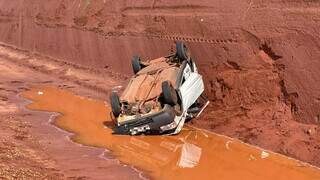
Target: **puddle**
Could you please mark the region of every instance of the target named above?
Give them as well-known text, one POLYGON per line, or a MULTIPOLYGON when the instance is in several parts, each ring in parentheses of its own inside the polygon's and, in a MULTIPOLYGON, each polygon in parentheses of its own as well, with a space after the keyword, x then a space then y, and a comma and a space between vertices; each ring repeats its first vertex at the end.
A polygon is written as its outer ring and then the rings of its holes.
POLYGON ((111 151, 113 155, 123 163, 131 165, 146 172, 147 175, 156 179, 193 179, 197 178, 206 179, 219 179, 223 180, 246 179, 255 179, 266 180, 273 179, 282 180, 320 179, 320 171, 316 168, 298 161, 264 150, 244 144, 239 141, 210 133, 189 127, 185 127, 179 135, 175 136, 124 136, 112 135, 111 129, 104 126, 102 122, 107 121, 107 124, 111 124, 109 117, 110 109, 104 102, 85 98, 75 95, 71 92, 62 90, 52 87, 37 87, 23 93, 24 97, 33 101, 33 103, 27 106, 29 109, 36 110, 56 112, 63 114, 53 122, 58 127, 76 134, 70 138, 79 143, 86 145, 105 148, 111 151))

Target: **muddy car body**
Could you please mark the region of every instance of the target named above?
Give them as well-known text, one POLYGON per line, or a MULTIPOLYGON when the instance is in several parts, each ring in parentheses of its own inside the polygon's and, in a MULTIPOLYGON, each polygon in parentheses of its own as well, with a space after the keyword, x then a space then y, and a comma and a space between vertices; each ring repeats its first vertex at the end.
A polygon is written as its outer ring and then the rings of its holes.
POLYGON ((176 53, 174 54, 145 62, 141 62, 139 57, 135 56, 132 61, 133 70, 135 74, 130 80, 128 85, 119 98, 117 92, 112 92, 111 97, 111 102, 113 117, 115 124, 114 132, 120 134, 129 134, 133 135, 143 133, 161 134, 166 132, 174 134, 180 132, 186 120, 194 117, 201 112, 208 103, 204 95, 204 84, 201 76, 198 72, 195 62, 191 59, 186 47, 183 43, 177 42, 176 46, 177 48, 176 53))

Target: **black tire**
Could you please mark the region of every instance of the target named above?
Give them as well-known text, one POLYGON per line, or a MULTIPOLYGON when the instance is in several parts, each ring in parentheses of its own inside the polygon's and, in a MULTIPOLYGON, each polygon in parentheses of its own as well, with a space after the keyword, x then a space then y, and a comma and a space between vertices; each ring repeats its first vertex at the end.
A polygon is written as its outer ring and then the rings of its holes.
POLYGON ((165 105, 166 104, 168 104, 172 106, 176 105, 178 101, 178 98, 176 90, 175 90, 172 85, 169 81, 166 81, 162 82, 162 91, 165 105))
POLYGON ((181 60, 188 60, 189 58, 189 54, 188 50, 186 46, 183 42, 179 41, 177 42, 176 43, 176 53, 177 57, 181 60))
POLYGON ((121 111, 121 106, 120 102, 119 97, 116 92, 112 92, 111 95, 111 97, 110 98, 112 111, 114 116, 117 117, 120 115, 121 111))
POLYGON ((138 56, 133 56, 132 61, 132 66, 134 74, 138 73, 142 68, 140 61, 140 57, 138 56))

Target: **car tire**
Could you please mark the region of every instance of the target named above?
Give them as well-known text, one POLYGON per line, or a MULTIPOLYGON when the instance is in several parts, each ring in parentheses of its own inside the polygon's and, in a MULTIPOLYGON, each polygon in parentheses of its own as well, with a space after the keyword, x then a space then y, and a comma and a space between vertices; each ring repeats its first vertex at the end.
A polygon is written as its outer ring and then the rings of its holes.
POLYGON ((178 98, 176 90, 175 90, 172 85, 169 81, 166 81, 162 82, 162 91, 165 105, 166 104, 168 104, 172 106, 176 105, 178 101, 178 98))
POLYGON ((111 95, 111 97, 110 98, 112 111, 114 116, 117 117, 120 115, 121 111, 121 106, 118 94, 116 92, 112 92, 111 95))
POLYGON ((179 41, 177 42, 176 43, 176 56, 181 60, 187 60, 189 59, 189 55, 188 50, 186 46, 183 42, 179 41))
POLYGON ((133 56, 132 61, 132 66, 134 74, 137 74, 142 68, 140 61, 140 57, 138 56, 133 56))

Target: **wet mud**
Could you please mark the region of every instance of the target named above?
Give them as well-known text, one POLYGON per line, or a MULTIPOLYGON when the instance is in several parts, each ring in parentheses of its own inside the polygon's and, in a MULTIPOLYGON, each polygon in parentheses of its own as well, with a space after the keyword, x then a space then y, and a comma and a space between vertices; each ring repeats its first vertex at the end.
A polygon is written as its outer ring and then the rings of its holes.
MULTIPOLYGON (((9 59, 0 56, 0 123, 0 179, 65 179, 133 179, 141 179, 138 172, 129 166, 125 166, 116 159, 108 156, 104 148, 96 148, 75 143, 69 139, 69 133, 51 124, 57 113, 49 113, 37 111, 32 111, 25 108, 25 105, 31 102, 20 96, 21 93, 29 89, 30 84, 47 85, 55 86, 66 89, 72 89, 85 96, 102 96, 95 90, 90 90, 73 82, 79 81, 75 76, 68 81, 56 77, 50 74, 40 73, 34 70, 38 68, 28 68, 18 65, 9 59)), ((90 77, 78 70, 72 70, 79 77, 90 77)), ((0 50, 0 54, 4 54, 4 48, 0 50)), ((11 54, 11 58, 16 54, 11 54)), ((19 57, 23 57, 20 53, 19 57)), ((89 82, 95 83, 93 80, 89 82)))
POLYGON ((112 123, 109 117, 110 109, 106 103, 102 101, 92 99, 88 99, 74 94, 72 92, 49 86, 37 86, 23 93, 23 97, 33 101, 26 107, 32 110, 55 112, 60 114, 53 122, 53 124, 73 134, 70 138, 75 142, 91 146, 109 149, 113 155, 123 163, 133 166, 145 172, 143 176, 147 178, 164 179, 192 179, 196 178, 207 179, 217 178, 222 179, 297 179, 320 179, 320 173, 319 169, 302 162, 268 151, 242 143, 241 141, 210 133, 206 131, 187 126, 182 131, 178 136, 125 136, 113 135, 111 129, 112 123))

